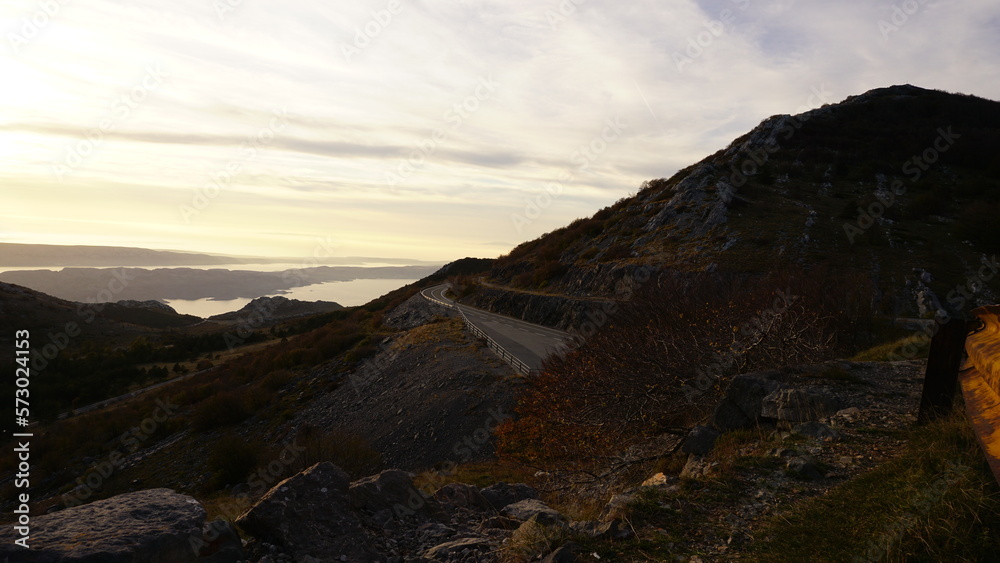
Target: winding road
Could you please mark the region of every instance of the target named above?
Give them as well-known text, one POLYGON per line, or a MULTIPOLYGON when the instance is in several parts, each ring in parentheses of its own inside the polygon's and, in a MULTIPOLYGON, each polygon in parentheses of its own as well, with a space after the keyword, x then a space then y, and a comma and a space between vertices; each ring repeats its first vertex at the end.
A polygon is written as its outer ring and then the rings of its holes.
POLYGON ((572 338, 568 333, 501 315, 458 303, 446 297, 447 285, 442 284, 425 289, 421 293, 426 299, 461 311, 469 322, 491 338, 500 346, 532 370, 540 369, 544 359, 570 345, 572 338))

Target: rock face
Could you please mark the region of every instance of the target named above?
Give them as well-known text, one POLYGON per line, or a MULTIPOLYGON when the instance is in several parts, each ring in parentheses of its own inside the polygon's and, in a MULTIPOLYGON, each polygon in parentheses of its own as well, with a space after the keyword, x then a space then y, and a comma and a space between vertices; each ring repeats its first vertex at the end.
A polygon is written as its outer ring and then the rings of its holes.
POLYGON ((716 407, 712 421, 714 427, 723 432, 752 427, 761 421, 762 413, 762 404, 765 398, 781 387, 780 383, 770 379, 771 372, 761 372, 754 374, 739 375, 733 378, 723 398, 716 407))
POLYGON ((323 462, 279 483, 267 493, 250 509, 236 520, 238 525, 258 538, 278 544, 298 560, 311 557, 321 560, 347 560, 361 563, 381 560, 379 556, 370 550, 360 520, 352 511, 348 501, 349 477, 343 470, 328 462, 323 462))
MULTIPOLYGON (((28 563, 72 563, 77 562, 132 563, 136 562, 163 563, 196 562, 203 543, 204 508, 192 497, 161 488, 134 492, 36 517, 31 520, 30 551, 14 544, 13 530, 6 526, 0 534, 0 559, 28 563)), ((236 561, 243 553, 232 552, 236 556, 231 561, 236 561)))

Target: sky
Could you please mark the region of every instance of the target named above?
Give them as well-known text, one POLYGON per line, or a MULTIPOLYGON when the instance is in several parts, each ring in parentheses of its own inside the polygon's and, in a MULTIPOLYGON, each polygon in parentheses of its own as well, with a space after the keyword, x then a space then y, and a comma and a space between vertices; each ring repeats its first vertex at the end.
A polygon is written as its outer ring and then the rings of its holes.
POLYGON ((0 242, 111 245, 262 256, 378 256, 447 261, 464 256, 493 257, 632 194, 647 180, 665 177, 715 152, 771 115, 804 111, 879 87, 906 83, 1000 100, 1000 4, 994 0, 909 0, 902 2, 761 0, 645 1, 579 0, 481 1, 335 0, 3 0, 0 20, 0 242))

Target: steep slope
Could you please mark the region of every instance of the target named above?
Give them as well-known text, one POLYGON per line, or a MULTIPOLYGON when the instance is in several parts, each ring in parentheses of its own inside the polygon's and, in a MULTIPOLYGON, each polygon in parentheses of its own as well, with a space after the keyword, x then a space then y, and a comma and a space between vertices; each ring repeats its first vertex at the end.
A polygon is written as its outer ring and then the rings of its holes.
MULTIPOLYGON (((713 155, 669 178, 646 182, 636 195, 519 247, 497 261, 490 278, 496 284, 575 296, 615 296, 631 290, 633 273, 641 264, 659 271, 759 272, 808 268, 821 264, 868 273, 878 285, 886 308, 908 301, 928 283, 944 301, 953 290, 996 270, 996 261, 990 258, 1000 245, 1000 103, 970 96, 933 91, 907 85, 878 89, 797 116, 775 115, 713 155)), ((994 298, 986 288, 972 288, 967 298, 953 299, 955 306, 994 298)))

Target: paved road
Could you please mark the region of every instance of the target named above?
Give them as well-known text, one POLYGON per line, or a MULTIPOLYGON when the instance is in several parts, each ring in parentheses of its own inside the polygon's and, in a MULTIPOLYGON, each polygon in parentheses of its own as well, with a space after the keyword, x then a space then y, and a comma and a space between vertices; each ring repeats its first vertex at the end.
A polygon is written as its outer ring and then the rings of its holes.
POLYGON ((502 347, 533 369, 540 369, 543 359, 571 343, 571 337, 568 333, 482 310, 477 308, 459 304, 446 297, 447 285, 439 285, 423 290, 422 294, 424 297, 462 311, 471 323, 491 337, 502 347))

